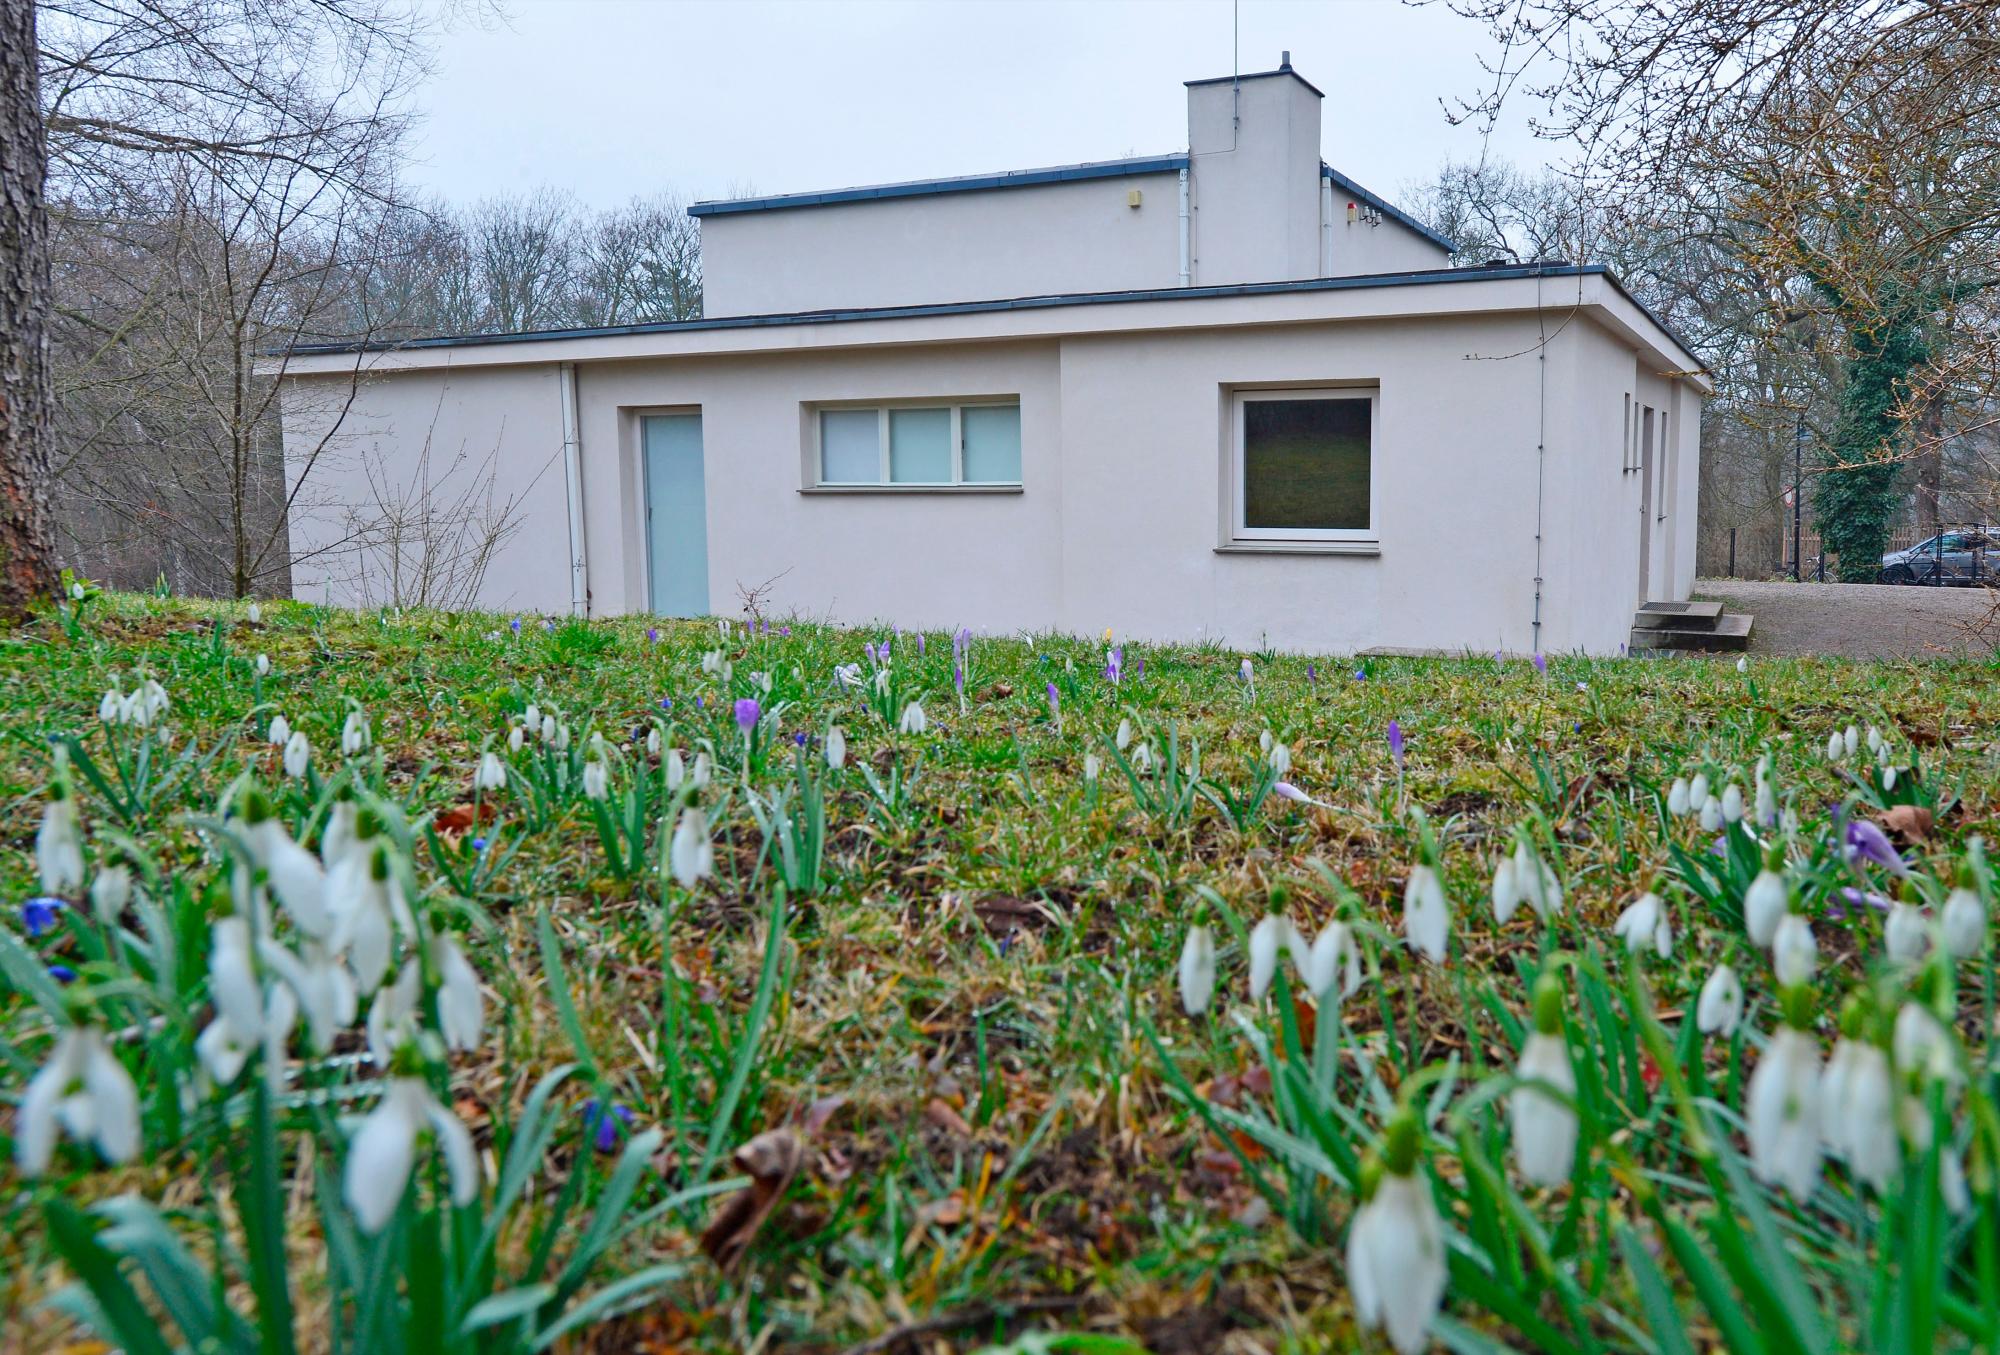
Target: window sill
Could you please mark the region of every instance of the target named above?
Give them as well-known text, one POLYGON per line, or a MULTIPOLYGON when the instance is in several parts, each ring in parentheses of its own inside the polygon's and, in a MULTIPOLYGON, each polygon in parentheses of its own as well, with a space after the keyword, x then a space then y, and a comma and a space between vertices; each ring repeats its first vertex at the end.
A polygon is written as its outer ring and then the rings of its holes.
POLYGON ((1378 557, 1381 553, 1379 540, 1317 541, 1247 540, 1231 542, 1214 548, 1216 554, 1279 555, 1320 555, 1378 557))
POLYGON ((1022 485, 1000 485, 970 484, 966 485, 892 484, 864 485, 817 485, 803 487, 796 492, 808 496, 896 495, 1019 495, 1025 492, 1022 485))

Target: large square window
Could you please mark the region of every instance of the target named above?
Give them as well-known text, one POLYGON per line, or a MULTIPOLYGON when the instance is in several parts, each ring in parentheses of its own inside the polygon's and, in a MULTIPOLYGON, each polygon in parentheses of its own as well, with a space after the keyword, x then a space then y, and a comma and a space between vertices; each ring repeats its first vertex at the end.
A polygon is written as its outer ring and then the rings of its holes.
POLYGON ((1341 540, 1370 538, 1374 527, 1372 503, 1372 439, 1375 403, 1373 392, 1276 391, 1239 393, 1236 403, 1235 477, 1237 504, 1235 535, 1249 539, 1341 540))

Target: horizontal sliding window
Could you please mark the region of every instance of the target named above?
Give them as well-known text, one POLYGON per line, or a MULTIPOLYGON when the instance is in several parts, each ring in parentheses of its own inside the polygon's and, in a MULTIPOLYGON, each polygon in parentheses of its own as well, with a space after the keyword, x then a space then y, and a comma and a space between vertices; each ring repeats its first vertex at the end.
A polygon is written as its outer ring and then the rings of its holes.
POLYGON ((822 486, 1012 486, 1021 483, 1020 409, 1017 402, 820 409, 818 417, 818 483, 822 486))

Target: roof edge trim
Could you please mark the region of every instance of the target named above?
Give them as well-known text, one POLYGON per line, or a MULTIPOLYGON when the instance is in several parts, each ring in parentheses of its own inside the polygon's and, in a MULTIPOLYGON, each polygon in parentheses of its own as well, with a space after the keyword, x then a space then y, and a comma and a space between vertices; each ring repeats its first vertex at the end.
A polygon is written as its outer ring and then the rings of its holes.
POLYGON ((1183 152, 1161 155, 1004 172, 910 181, 833 190, 697 202, 687 209, 688 215, 696 218, 1001 189, 1179 171, 1189 167, 1189 156, 1183 152))

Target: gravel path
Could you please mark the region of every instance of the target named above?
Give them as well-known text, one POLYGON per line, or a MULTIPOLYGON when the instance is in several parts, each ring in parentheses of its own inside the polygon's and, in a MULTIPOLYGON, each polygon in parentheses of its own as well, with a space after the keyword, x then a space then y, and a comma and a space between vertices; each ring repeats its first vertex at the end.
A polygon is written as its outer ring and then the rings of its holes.
POLYGON ((1811 655, 1865 659, 1919 658, 1992 653, 2000 636, 2000 596, 1985 589, 1910 587, 1697 579, 1694 597, 1721 601, 1729 612, 1747 612, 1755 616, 1750 652, 1754 655, 1811 655))

